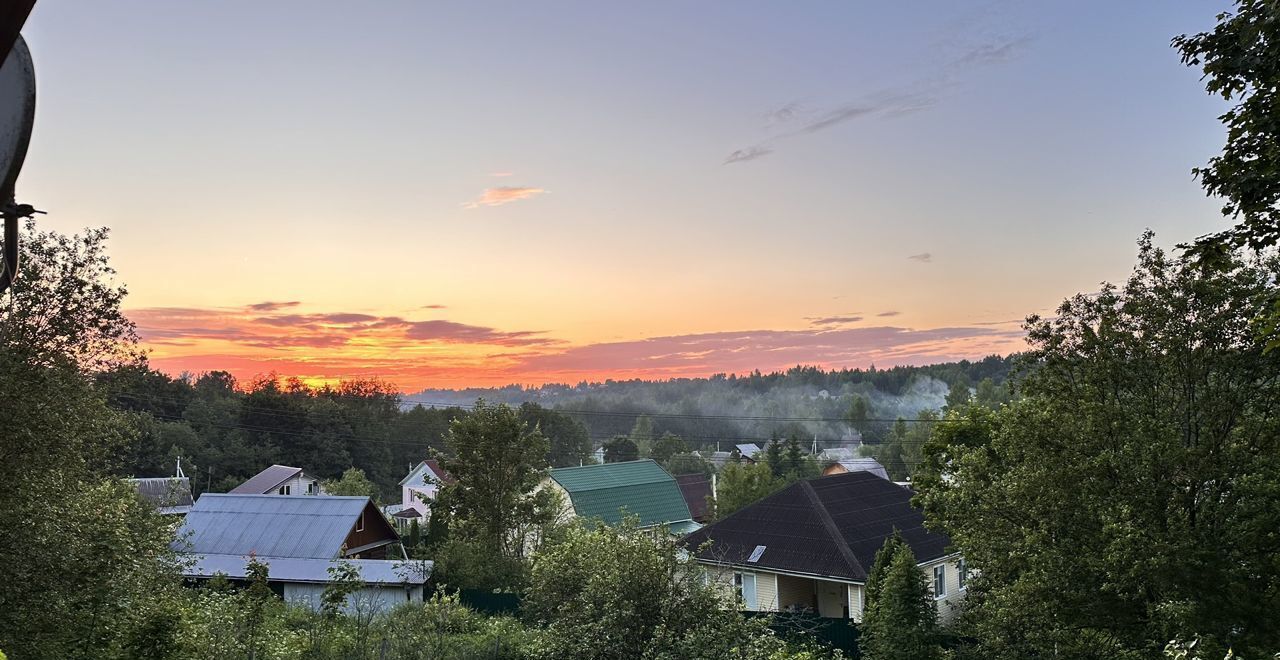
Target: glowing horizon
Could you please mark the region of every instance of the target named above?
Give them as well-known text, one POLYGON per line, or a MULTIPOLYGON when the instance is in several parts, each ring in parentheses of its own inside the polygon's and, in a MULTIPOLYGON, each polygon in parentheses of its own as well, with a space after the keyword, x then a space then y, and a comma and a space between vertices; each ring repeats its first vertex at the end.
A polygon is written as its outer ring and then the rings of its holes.
POLYGON ((22 198, 47 211, 39 226, 72 234, 85 226, 111 226, 111 262, 131 291, 126 305, 158 367, 168 372, 226 370, 243 379, 272 371, 317 382, 376 375, 405 389, 744 373, 806 364, 831 368, 931 363, 1023 349, 1017 319, 1052 309, 1062 298, 1126 277, 1144 228, 1169 246, 1224 227, 1216 200, 1205 198, 1189 171, 1221 148, 1223 107, 1169 46, 1171 36, 1206 28, 1223 7, 1141 0, 1123 4, 956 2, 937 7, 899 3, 773 4, 708 3, 435 5, 395 0, 359 7, 330 0, 150 4, 105 0, 92 3, 39 3, 24 30, 40 80, 35 132, 19 186, 22 198))

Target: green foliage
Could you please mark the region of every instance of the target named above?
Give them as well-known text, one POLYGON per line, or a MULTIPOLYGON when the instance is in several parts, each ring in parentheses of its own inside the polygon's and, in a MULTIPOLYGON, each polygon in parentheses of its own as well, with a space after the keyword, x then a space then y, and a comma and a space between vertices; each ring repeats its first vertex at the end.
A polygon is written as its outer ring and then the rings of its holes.
POLYGON ((652 449, 649 453, 649 457, 661 464, 665 464, 670 460, 672 456, 689 452, 689 448, 683 440, 670 432, 666 432, 654 442, 652 449))
POLYGON ((362 469, 351 467, 344 471, 340 479, 336 480, 329 480, 324 482, 324 489, 327 494, 338 496, 361 496, 368 497, 376 503, 379 499, 379 489, 373 482, 369 480, 362 469))
POLYGON ((864 396, 854 395, 846 412, 845 417, 849 424, 860 434, 866 433, 869 428, 869 418, 871 414, 870 405, 864 396))
POLYGON ((973 397, 972 390, 967 381, 958 381, 951 384, 950 389, 945 399, 946 403, 944 407, 944 411, 965 406, 971 402, 973 397))
POLYGON ((413 519, 410 523, 407 537, 405 540, 405 545, 409 548, 418 548, 422 542, 421 528, 417 519, 413 519))
POLYGON ((648 415, 640 415, 636 420, 628 436, 630 440, 637 448, 637 456, 642 456, 646 457, 650 455, 655 436, 653 421, 648 415))
POLYGON ((1126 284, 1064 301, 1053 319, 1030 318, 1031 367, 1018 384, 1020 399, 994 412, 976 407, 952 411, 929 447, 929 478, 918 483, 928 519, 951 536, 975 571, 968 585, 966 627, 978 639, 982 657, 1016 658, 1037 656, 1155 658, 1170 638, 1197 636, 1207 653, 1232 648, 1249 658, 1280 648, 1275 612, 1280 611, 1280 560, 1273 531, 1280 528, 1280 392, 1280 353, 1268 352, 1249 322, 1266 308, 1280 272, 1276 258, 1251 260, 1229 257, 1224 269, 1205 270, 1187 259, 1173 259, 1152 246, 1149 234, 1141 240, 1138 265, 1126 284))
POLYGON ((329 580, 324 589, 321 596, 321 611, 327 615, 334 616, 344 611, 348 606, 348 599, 353 595, 358 593, 365 585, 360 576, 358 568, 348 561, 340 561, 328 568, 329 580))
POLYGON ((1276 245, 1280 238, 1280 5, 1271 0, 1237 0, 1235 12, 1222 12, 1213 31, 1174 38, 1173 45, 1179 50, 1184 64, 1202 68, 1207 92, 1237 103, 1219 118, 1227 128, 1227 140, 1221 154, 1210 159, 1206 167, 1192 170, 1209 194, 1224 199, 1223 214, 1240 221, 1233 229, 1198 238, 1191 252, 1216 264, 1229 259, 1229 251, 1246 246, 1257 250, 1276 245))
POLYGON ((525 402, 518 408, 519 419, 531 428, 535 428, 548 438, 549 444, 548 462, 553 467, 577 466, 590 459, 592 450, 591 440, 586 428, 583 424, 568 415, 545 408, 535 403, 525 402))
POLYGON ((674 540, 665 535, 643 532, 625 524, 620 527, 572 527, 560 542, 550 546, 535 558, 524 609, 530 622, 540 627, 538 650, 540 657, 616 659, 653 658, 782 658, 787 646, 771 634, 760 619, 745 620, 730 600, 729 591, 703 579, 703 571, 678 552, 674 540))
POLYGON ((452 455, 441 457, 442 467, 456 478, 456 482, 443 485, 432 512, 441 511, 448 515, 450 539, 441 550, 448 555, 442 571, 454 586, 510 587, 509 579, 520 571, 510 569, 519 565, 557 516, 559 504, 550 490, 534 490, 547 475, 548 441, 537 428, 530 429, 509 406, 489 405, 481 399, 469 413, 453 422, 445 444, 452 455), (499 571, 489 571, 494 567, 504 567, 499 571))
POLYGON ((917 567, 914 555, 897 530, 877 553, 866 584, 867 602, 861 629, 860 647, 867 660, 928 660, 944 657, 939 641, 936 609, 925 574, 917 567))
POLYGON ((746 506, 781 489, 787 482, 783 479, 774 476, 768 463, 727 463, 719 473, 715 517, 721 519, 746 506))
POLYGON ((714 472, 714 468, 710 462, 698 455, 690 453, 679 453, 670 457, 663 466, 669 473, 676 475, 700 473, 709 476, 714 472))
POLYGON ((111 284, 105 256, 105 230, 71 238, 29 230, 23 244, 24 272, 0 312, 0 527, 7 533, 0 547, 0 646, 17 659, 165 657, 175 628, 166 611, 179 588, 170 523, 141 501, 134 487, 110 475, 132 441, 135 428, 129 416, 110 409, 103 395, 92 387, 93 371, 133 358, 132 327, 118 309, 124 290, 111 284))
POLYGON ((765 450, 764 461, 768 466, 773 477, 780 479, 785 475, 788 467, 783 459, 783 451, 781 441, 776 438, 772 438, 768 443, 765 450))
POLYGON ((609 463, 636 460, 639 458, 639 449, 636 443, 630 438, 626 436, 619 436, 607 441, 603 444, 604 452, 604 462, 609 463))

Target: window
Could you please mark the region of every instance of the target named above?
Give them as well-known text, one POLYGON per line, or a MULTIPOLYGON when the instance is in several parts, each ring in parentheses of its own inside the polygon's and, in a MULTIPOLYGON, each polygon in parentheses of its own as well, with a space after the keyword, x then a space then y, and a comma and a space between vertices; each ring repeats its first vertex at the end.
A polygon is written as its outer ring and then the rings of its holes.
POLYGON ((310 482, 307 486, 307 494, 315 494, 317 489, 318 483, 316 482, 310 482))
POLYGON ((290 486, 286 485, 281 487, 280 487, 278 491, 280 495, 290 495, 290 486))
POLYGON ((756 595, 756 574, 735 572, 734 577, 734 582, 738 593, 742 598, 745 604, 746 609, 753 611, 757 609, 756 595))
POLYGON ((968 576, 968 569, 966 560, 962 557, 957 563, 958 582, 959 588, 962 590, 966 588, 968 576))
POLYGON ((365 514, 362 512, 359 517, 357 523, 355 530, 357 532, 362 532, 365 528, 365 514))
POLYGON ((942 598, 947 595, 946 586, 945 564, 934 567, 933 571, 934 579, 934 587, 933 589, 935 598, 942 598))

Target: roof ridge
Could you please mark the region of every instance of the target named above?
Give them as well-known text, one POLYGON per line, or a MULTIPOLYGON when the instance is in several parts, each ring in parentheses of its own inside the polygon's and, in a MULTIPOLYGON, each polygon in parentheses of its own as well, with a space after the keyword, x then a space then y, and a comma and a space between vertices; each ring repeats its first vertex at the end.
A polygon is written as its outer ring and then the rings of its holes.
POLYGON ((847 563, 855 577, 860 576, 865 579, 866 573, 826 508, 808 480, 801 480, 800 484, 802 489, 813 505, 824 527, 835 543, 842 557, 847 563))

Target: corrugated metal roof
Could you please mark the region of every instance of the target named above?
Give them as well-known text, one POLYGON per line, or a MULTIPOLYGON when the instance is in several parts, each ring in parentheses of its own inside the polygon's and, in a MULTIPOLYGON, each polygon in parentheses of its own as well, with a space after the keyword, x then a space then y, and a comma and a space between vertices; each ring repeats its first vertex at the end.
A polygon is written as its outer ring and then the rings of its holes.
MULTIPOLYGON (((433 571, 433 562, 412 560, 344 560, 359 570, 361 580, 368 584, 405 584, 420 585, 425 583, 433 571)), ((325 583, 329 582, 328 569, 338 565, 337 560, 289 558, 258 556, 257 560, 268 565, 269 581, 325 583)), ((193 557, 194 562, 183 570, 183 576, 189 578, 211 578, 218 573, 234 579, 245 578, 248 556, 219 554, 206 554, 193 557)))
POLYGON ((649 459, 643 460, 553 469, 550 474, 551 478, 568 492, 575 511, 579 516, 602 519, 606 524, 618 524, 626 514, 638 517, 641 527, 690 520, 691 515, 675 479, 655 462, 649 459))
POLYGON ((265 469, 230 491, 230 494, 264 494, 275 490, 281 483, 292 478, 303 469, 276 464, 265 469))
POLYGON ((876 553, 896 528, 900 531, 919 563, 945 556, 950 540, 946 535, 930 532, 923 527, 923 513, 910 505, 911 491, 864 470, 798 482, 691 534, 684 541, 686 547, 697 548, 710 541, 711 547, 698 554, 703 560, 744 565, 758 546, 766 547, 752 566, 846 579, 857 582, 864 581, 876 553))
POLYGON ((160 478, 137 478, 128 480, 137 490, 139 495, 156 507, 162 513, 181 513, 187 511, 194 504, 188 477, 162 477, 160 478))
POLYGON ((330 559, 337 557, 345 540, 354 527, 360 514, 369 504, 368 497, 311 495, 262 495, 205 493, 186 516, 178 537, 178 549, 200 554, 256 555, 278 557, 330 559))
POLYGON ((876 475, 887 480, 889 479, 887 472, 883 466, 874 458, 854 458, 856 459, 841 460, 837 463, 842 466, 846 471, 851 472, 865 471, 876 475))
POLYGON ((753 459, 755 455, 761 451, 761 448, 757 445, 753 443, 746 443, 744 444, 739 444, 735 445, 742 457, 750 459, 753 459))

